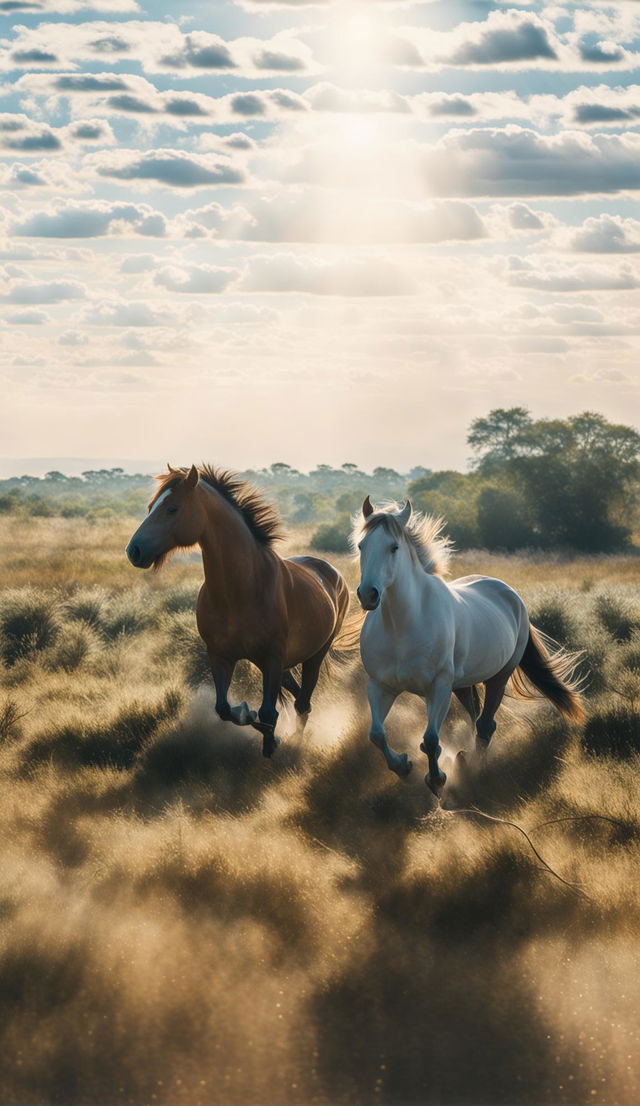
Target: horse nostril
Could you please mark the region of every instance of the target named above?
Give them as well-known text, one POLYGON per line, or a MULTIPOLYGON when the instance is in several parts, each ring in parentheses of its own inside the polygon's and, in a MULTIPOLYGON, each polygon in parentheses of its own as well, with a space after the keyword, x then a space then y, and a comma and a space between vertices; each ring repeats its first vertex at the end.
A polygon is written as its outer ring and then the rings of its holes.
POLYGON ((141 559, 141 553, 139 545, 134 545, 131 550, 131 559, 133 563, 137 565, 141 559))
POLYGON ((372 603, 377 604, 380 598, 380 594, 377 588, 372 587, 370 592, 371 598, 372 603))
POLYGON ((356 594, 359 601, 361 598, 361 596, 360 587, 357 587, 356 592, 356 594))

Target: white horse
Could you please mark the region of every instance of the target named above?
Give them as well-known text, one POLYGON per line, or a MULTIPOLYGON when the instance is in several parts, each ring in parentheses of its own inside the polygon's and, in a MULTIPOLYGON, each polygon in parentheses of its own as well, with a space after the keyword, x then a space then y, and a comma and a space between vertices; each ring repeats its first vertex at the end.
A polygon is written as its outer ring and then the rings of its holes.
POLYGON ((442 521, 414 514, 408 500, 402 509, 374 509, 368 496, 362 507, 363 518, 354 536, 360 551, 361 577, 357 594, 366 615, 361 635, 361 656, 369 677, 368 695, 372 718, 370 740, 381 750, 390 769, 402 777, 413 767, 406 754, 396 754, 387 743, 384 722, 397 696, 407 690, 426 700, 428 724, 420 747, 428 759, 427 785, 438 796, 447 778, 438 766, 440 732, 454 692, 469 714, 476 733, 477 749, 484 752, 496 728, 494 718, 510 678, 518 697, 534 698, 534 688, 548 698, 563 716, 576 721, 584 715, 575 669, 576 659, 531 626, 525 604, 514 590, 496 578, 473 575, 446 582, 442 574, 447 565, 449 541, 441 536, 442 521), (476 684, 486 686, 482 711, 476 684))

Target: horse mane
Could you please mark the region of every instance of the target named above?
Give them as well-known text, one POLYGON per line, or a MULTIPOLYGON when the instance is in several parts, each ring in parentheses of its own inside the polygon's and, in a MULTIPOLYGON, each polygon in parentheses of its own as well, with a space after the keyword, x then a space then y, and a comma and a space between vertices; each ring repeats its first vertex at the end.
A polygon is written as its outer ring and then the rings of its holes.
POLYGON ((355 546, 362 536, 382 526, 395 540, 406 539, 424 571, 429 574, 443 576, 447 573, 452 547, 451 539, 442 533, 445 521, 441 518, 414 511, 405 527, 401 525, 391 512, 399 512, 402 508, 396 503, 389 503, 378 509, 365 520, 360 514, 354 527, 352 540, 355 546))
MULTIPOLYGON (((218 469, 208 464, 198 465, 199 480, 215 491, 240 514, 258 544, 269 547, 283 537, 281 520, 276 508, 264 500, 256 488, 232 471, 218 469)), ((154 500, 165 491, 180 485, 185 479, 189 471, 188 467, 170 468, 168 472, 155 477, 158 487, 154 500)))

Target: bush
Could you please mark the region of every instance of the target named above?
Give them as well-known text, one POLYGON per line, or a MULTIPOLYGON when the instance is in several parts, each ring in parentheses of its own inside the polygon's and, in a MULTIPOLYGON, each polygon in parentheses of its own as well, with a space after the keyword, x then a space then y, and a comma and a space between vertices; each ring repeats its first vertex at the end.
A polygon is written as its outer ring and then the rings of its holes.
POLYGON ((102 616, 101 629, 105 637, 112 640, 121 635, 131 636, 140 633, 156 624, 157 618, 154 600, 151 593, 136 592, 128 591, 121 597, 113 599, 108 605, 102 616))
POLYGON ((569 600, 566 594, 550 593, 536 603, 529 612, 531 624, 565 647, 573 648, 577 646, 578 633, 576 621, 569 608, 569 600))
POLYGON ((620 759, 627 759, 640 752, 640 714, 628 704, 613 703, 595 711, 587 720, 582 739, 583 749, 592 756, 608 755, 620 759))
POLYGON ((594 612, 599 622, 615 641, 622 642, 629 641, 635 629, 640 628, 640 610, 634 607, 625 595, 617 595, 611 591, 600 595, 595 599, 594 612))
POLYGON ((107 593, 100 587, 91 587, 93 588, 78 589, 64 602, 63 607, 64 614, 70 619, 84 622, 95 629, 99 629, 108 600, 107 593))
POLYGON ((97 634, 90 626, 79 623, 64 627, 61 631, 57 640, 46 659, 47 666, 53 670, 62 669, 67 672, 75 671, 94 651, 98 642, 97 634))
POLYGON ((201 586, 200 583, 193 584, 189 583, 172 587, 162 596, 162 605, 165 611, 172 614, 186 612, 194 612, 195 610, 199 591, 201 586))
POLYGON ((58 636, 60 628, 54 600, 48 596, 42 595, 32 588, 26 588, 6 595, 0 609, 0 654, 6 666, 11 667, 18 661, 42 652, 54 644, 58 636))
POLYGON ((335 553, 349 553, 351 548, 350 542, 351 520, 349 515, 343 513, 334 522, 321 525, 313 534, 310 541, 311 548, 317 551, 335 553))

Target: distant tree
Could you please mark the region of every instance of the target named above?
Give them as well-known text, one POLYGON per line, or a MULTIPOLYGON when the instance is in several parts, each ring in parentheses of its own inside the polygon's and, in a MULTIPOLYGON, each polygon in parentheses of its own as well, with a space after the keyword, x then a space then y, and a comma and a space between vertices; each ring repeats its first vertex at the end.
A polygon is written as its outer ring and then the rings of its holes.
POLYGON ((488 416, 476 419, 472 422, 467 441, 476 455, 474 467, 486 473, 519 456, 527 446, 527 433, 531 429, 533 421, 528 411, 523 406, 506 409, 499 408, 491 411, 488 416))
MULTIPOLYGON (((542 419, 534 421, 522 407, 505 411, 500 409, 473 423, 468 440, 477 455, 476 468, 479 474, 490 475, 492 483, 510 495, 514 514, 524 526, 530 526, 535 542, 543 547, 568 546, 588 552, 604 552, 624 548, 631 536, 636 485, 640 471, 640 434, 631 427, 610 423, 601 414, 586 412, 567 419, 542 419)), ((487 510, 498 511, 498 500, 485 499, 487 510)), ((505 508, 502 519, 507 523, 505 508)))

